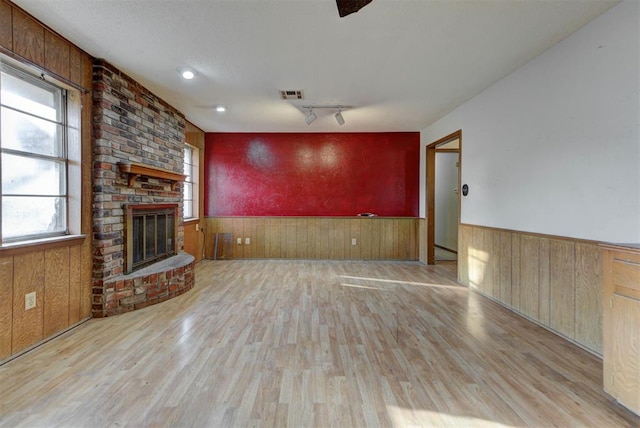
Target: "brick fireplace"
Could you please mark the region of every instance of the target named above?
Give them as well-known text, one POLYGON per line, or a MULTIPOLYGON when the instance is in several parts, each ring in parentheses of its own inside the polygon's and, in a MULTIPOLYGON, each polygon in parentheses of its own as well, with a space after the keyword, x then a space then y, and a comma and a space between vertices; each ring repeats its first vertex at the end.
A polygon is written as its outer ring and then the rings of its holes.
POLYGON ((182 190, 180 180, 183 169, 183 158, 185 119, 183 115, 128 76, 105 61, 95 60, 93 71, 93 249, 93 316, 100 317, 114 315, 158 303, 183 293, 193 286, 193 256, 180 254, 130 273, 125 273, 127 252, 126 243, 126 207, 138 205, 169 204, 177 205, 177 230, 174 244, 179 253, 183 248, 182 190))

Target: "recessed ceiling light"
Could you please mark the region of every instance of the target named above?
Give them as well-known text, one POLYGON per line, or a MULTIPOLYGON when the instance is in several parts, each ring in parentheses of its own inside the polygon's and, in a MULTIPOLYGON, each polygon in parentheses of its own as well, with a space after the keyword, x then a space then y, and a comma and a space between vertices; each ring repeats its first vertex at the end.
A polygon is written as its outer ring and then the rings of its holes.
POLYGON ((194 70, 188 67, 180 67, 178 68, 177 69, 178 73, 186 80, 190 80, 197 76, 197 72, 194 70))
POLYGON ((226 110, 227 110, 225 106, 221 105, 217 105, 215 108, 216 112, 218 112, 223 113, 221 112, 226 112, 226 110))

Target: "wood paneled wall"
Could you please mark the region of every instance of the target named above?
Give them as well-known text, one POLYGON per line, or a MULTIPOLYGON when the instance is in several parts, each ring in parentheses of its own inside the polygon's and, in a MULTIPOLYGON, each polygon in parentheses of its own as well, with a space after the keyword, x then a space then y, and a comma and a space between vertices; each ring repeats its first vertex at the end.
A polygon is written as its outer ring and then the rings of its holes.
POLYGON ((189 221, 184 223, 184 251, 189 254, 193 255, 196 263, 203 259, 203 249, 205 237, 204 234, 205 231, 201 229, 200 220, 189 221))
POLYGON ((462 224, 459 229, 458 272, 459 281, 563 336, 598 354, 602 355, 602 263, 596 242, 489 228, 462 224))
POLYGON ((418 221, 418 233, 419 257, 419 261, 425 264, 429 263, 428 262, 427 257, 427 224, 425 218, 420 218, 416 221, 418 221))
POLYGON ((375 217, 371 218, 317 217, 210 217, 205 219, 206 239, 206 258, 213 258, 213 248, 215 233, 233 233, 233 258, 249 259, 254 258, 323 259, 332 260, 418 260, 418 218, 391 218, 375 217), (237 238, 241 238, 243 244, 237 245, 237 238), (250 238, 250 244, 245 244, 246 238, 250 238), (351 244, 355 237, 356 245, 351 244))
POLYGON ((30 65, 38 66, 46 74, 52 75, 70 84, 89 90, 91 86, 91 75, 92 61, 91 57, 22 10, 7 0, 0 0, 0 45, 2 52, 30 65))
POLYGON ((199 187, 198 200, 198 220, 189 221, 184 223, 184 251, 194 256, 196 263, 203 259, 203 249, 205 237, 205 230, 201 229, 203 224, 202 220, 204 211, 204 162, 205 156, 204 152, 205 148, 205 133, 200 129, 191 123, 187 121, 185 128, 185 139, 187 143, 199 149, 199 172, 198 183, 199 187))
POLYGON ((0 255, 0 361, 20 352, 44 340, 89 317, 91 313, 91 302, 87 287, 83 282, 81 264, 88 262, 83 257, 83 243, 47 249, 22 252, 12 255, 0 255), (36 291, 36 307, 25 311, 25 295, 36 291))
POLYGON ((0 248, 0 361, 18 353, 45 339, 54 335, 91 316, 92 247, 91 242, 91 192, 92 94, 92 58, 81 50, 7 0, 0 0, 0 52, 20 62, 39 69, 44 74, 53 77, 79 89, 82 97, 81 136, 82 175, 80 232, 86 236, 83 240, 57 244, 54 249, 49 246, 33 246, 17 250, 0 248), (25 293, 37 292, 37 308, 25 311, 25 293))

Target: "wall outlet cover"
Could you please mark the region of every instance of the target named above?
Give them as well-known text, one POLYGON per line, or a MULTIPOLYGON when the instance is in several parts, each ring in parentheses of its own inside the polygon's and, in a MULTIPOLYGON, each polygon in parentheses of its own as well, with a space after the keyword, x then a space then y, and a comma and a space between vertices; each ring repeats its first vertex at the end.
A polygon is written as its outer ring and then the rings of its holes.
POLYGON ((29 310, 35 308, 36 306, 36 292, 32 292, 25 295, 25 310, 29 310))

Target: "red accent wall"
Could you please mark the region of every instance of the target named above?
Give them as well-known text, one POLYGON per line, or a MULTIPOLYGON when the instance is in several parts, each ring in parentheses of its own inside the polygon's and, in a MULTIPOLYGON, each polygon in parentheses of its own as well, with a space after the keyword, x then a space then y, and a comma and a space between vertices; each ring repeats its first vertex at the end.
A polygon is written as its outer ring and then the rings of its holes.
POLYGON ((418 132, 400 133, 206 133, 205 138, 205 216, 352 216, 364 212, 371 212, 381 216, 402 216, 417 217, 419 208, 419 163, 420 137, 418 132))

